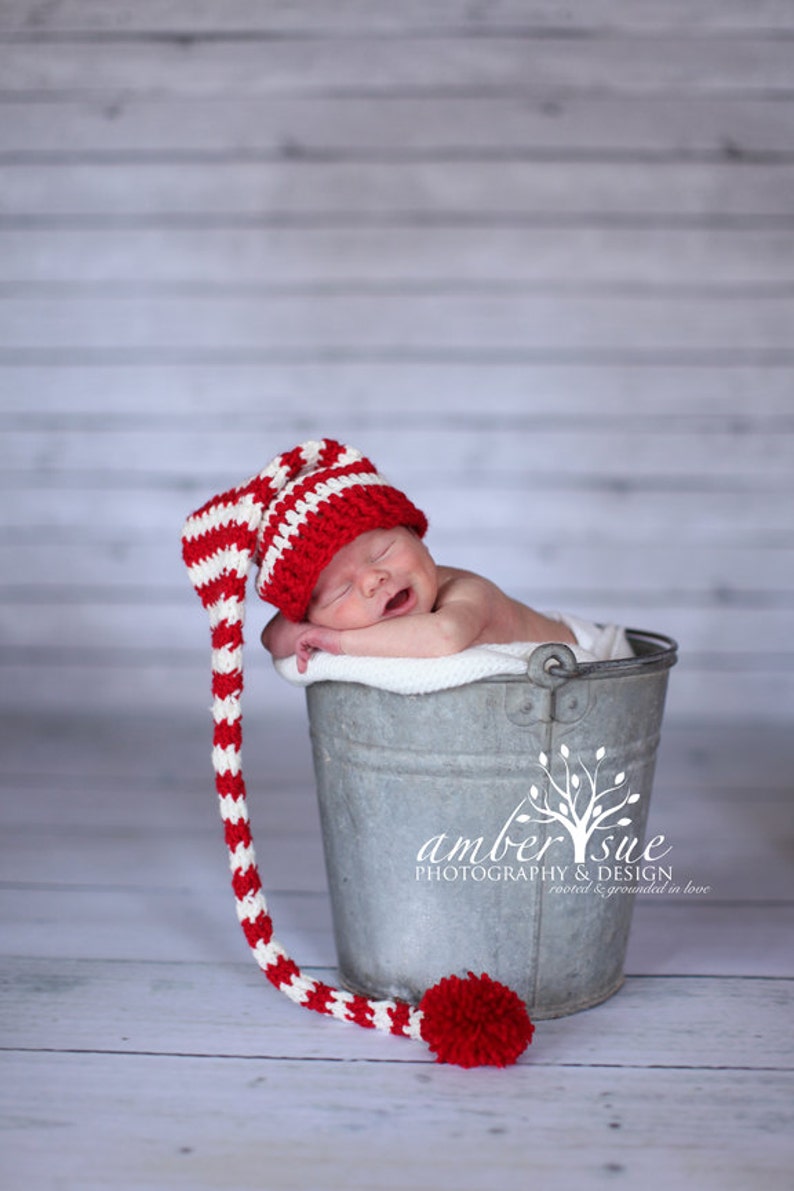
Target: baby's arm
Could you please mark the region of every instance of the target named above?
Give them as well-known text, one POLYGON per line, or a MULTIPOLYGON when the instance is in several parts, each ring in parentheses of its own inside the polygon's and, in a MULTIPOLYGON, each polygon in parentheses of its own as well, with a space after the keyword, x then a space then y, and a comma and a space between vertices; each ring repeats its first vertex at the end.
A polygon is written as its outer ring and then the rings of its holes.
POLYGON ((430 613, 420 613, 387 619, 363 628, 340 630, 308 624, 298 636, 295 649, 299 672, 304 672, 309 658, 315 650, 352 656, 395 657, 440 657, 457 653, 471 645, 478 637, 485 622, 476 606, 464 601, 456 601, 430 613))

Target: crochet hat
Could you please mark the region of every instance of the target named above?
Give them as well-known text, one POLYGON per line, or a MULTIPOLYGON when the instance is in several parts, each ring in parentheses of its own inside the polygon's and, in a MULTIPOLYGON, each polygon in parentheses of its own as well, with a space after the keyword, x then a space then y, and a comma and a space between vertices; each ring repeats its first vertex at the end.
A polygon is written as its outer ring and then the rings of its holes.
POLYGON ((428 520, 401 492, 391 486, 359 451, 328 439, 306 442, 278 456, 258 475, 207 502, 186 520, 182 537, 183 557, 192 582, 210 618, 214 736, 212 758, 240 923, 259 966, 273 985, 303 1007, 362 1026, 425 1041, 439 1060, 467 1066, 512 1064, 531 1041, 533 1027, 518 994, 486 975, 448 976, 426 992, 418 1007, 395 1000, 375 1000, 329 986, 302 973, 275 938, 254 854, 241 761, 241 697, 243 685, 243 631, 247 577, 252 566, 258 566, 256 592, 292 620, 302 620, 320 572, 339 549, 367 530, 405 525, 424 535, 428 520))

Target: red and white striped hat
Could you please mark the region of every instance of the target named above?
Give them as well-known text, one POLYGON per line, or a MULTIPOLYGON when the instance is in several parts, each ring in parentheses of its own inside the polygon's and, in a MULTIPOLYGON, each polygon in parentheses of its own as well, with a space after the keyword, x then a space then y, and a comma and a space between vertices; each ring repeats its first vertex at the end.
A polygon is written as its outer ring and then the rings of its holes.
POLYGON ((326 985, 302 973, 275 938, 256 864, 241 763, 241 697, 243 685, 243 630, 247 577, 252 566, 259 566, 256 592, 294 622, 303 619, 319 574, 339 549, 367 530, 405 525, 424 535, 428 520, 403 493, 391 486, 359 451, 328 439, 306 442, 274 458, 262 473, 210 500, 186 520, 182 537, 183 557, 192 582, 210 618, 214 736, 212 758, 240 923, 258 964, 274 986, 304 1007, 370 1028, 424 1040, 439 1060, 468 1067, 486 1064, 504 1066, 515 1061, 531 1040, 533 1029, 523 1003, 513 991, 484 974, 447 977, 426 992, 418 1007, 394 1000, 374 1000, 326 985))

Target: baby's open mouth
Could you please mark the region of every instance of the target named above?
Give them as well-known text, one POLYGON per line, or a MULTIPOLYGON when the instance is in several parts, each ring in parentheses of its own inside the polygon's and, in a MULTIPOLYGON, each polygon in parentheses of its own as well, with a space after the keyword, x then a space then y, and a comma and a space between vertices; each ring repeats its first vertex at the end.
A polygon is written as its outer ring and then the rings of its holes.
POLYGON ((410 589, 404 588, 397 592, 386 604, 384 608, 384 613, 388 614, 392 612, 397 611, 407 603, 410 597, 410 589))

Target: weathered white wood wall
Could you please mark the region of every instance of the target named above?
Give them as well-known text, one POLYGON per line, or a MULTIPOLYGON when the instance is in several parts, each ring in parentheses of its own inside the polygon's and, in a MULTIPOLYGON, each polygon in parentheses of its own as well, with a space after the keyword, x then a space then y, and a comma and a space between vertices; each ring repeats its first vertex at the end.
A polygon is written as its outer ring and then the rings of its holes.
MULTIPOLYGON (((683 648, 668 704, 676 715, 790 716, 794 706, 794 384, 794 4, 772 0, 575 0, 565 3, 341 0, 337 3, 174 0, 4 0, 0 8, 0 355, 2 480, 0 626, 3 705, 57 708, 194 707, 208 687, 207 627, 178 559, 182 517, 208 496, 260 469, 273 454, 303 438, 328 434, 359 445, 430 514, 436 556, 484 571, 528 602, 673 633, 683 648)), ((264 699, 292 697, 258 659, 264 699)), ((268 609, 251 606, 252 638, 268 609)))

